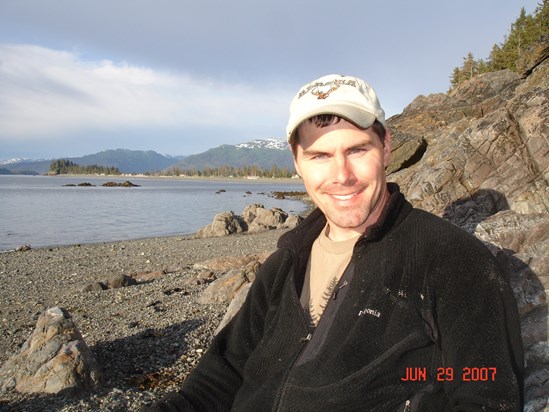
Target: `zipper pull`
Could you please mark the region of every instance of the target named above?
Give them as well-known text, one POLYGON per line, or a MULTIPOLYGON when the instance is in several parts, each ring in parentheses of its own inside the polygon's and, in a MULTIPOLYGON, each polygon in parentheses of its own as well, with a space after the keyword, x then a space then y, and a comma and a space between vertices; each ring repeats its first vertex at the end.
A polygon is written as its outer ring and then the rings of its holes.
POLYGON ((338 291, 342 288, 348 285, 348 281, 346 279, 342 284, 335 289, 332 296, 332 300, 336 300, 338 291))
POLYGON ((302 342, 310 341, 312 337, 312 333, 307 333, 309 334, 305 337, 300 339, 301 343, 302 342))
POLYGON ((410 411, 411 401, 412 400, 407 400, 405 403, 404 409, 403 412, 408 412, 410 411))

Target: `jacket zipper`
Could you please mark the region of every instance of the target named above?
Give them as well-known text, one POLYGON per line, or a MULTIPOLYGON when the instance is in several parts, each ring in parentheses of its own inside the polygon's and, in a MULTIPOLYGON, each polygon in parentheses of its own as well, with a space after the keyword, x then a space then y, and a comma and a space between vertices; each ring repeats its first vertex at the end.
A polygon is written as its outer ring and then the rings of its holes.
MULTIPOLYGON (((307 335, 299 340, 299 342, 304 343, 303 347, 299 350, 286 371, 283 379, 279 394, 278 394, 275 402, 274 402, 272 411, 280 411, 280 405, 283 394, 287 385, 287 381, 291 371, 297 360, 298 360, 312 338, 314 332, 314 328, 312 331, 308 320, 304 310, 299 301, 299 297, 297 297, 298 302, 297 302, 301 310, 300 312, 307 329, 307 335)), ((294 250, 290 250, 294 262, 297 262, 298 260, 297 256, 294 250)), ((294 279, 290 279, 291 282, 294 282, 294 279)), ((293 286, 294 292, 295 290, 295 286, 293 286)))
POLYGON ((411 407, 411 400, 407 400, 404 407, 403 412, 409 412, 411 407))
MULTIPOLYGON (((324 316, 332 302, 337 299, 337 294, 339 290, 350 283, 346 280, 341 283, 342 278, 336 286, 332 295, 332 299, 330 299, 317 325, 312 330, 306 315, 305 311, 298 298, 298 303, 301 309, 302 316, 306 323, 309 333, 299 341, 304 343, 304 345, 294 359, 286 372, 280 392, 276 401, 276 408, 272 409, 278 412, 280 411, 281 401, 286 388, 289 375, 295 365, 309 346, 315 332, 318 328, 319 325, 325 317, 324 316)), ((348 265, 343 274, 342 277, 350 266, 352 261, 348 265)))

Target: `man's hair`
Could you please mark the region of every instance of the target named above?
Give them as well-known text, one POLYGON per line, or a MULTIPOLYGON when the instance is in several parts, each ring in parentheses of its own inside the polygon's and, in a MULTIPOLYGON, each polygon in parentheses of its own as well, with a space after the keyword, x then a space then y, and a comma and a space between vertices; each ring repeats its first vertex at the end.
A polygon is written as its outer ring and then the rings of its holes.
MULTIPOLYGON (((330 114, 319 114, 306 120, 314 124, 315 126, 321 128, 329 126, 340 122, 342 118, 341 116, 330 114)), ((370 126, 380 139, 384 147, 385 141, 387 131, 385 127, 381 122, 376 119, 372 125, 370 126)), ((297 145, 299 142, 299 126, 294 133, 294 138, 292 139, 291 148, 293 154, 296 158, 297 150, 297 145)))

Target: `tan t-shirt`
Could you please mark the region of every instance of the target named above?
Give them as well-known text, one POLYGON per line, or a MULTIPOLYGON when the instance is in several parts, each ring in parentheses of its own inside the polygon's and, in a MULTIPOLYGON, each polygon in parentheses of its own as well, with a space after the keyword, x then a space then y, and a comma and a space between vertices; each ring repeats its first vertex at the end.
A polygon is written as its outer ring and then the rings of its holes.
POLYGON ((343 273, 350 261, 354 246, 360 235, 344 241, 332 241, 327 235, 327 225, 313 244, 310 257, 307 265, 303 289, 301 294, 300 301, 305 310, 308 314, 312 325, 316 326, 343 273))

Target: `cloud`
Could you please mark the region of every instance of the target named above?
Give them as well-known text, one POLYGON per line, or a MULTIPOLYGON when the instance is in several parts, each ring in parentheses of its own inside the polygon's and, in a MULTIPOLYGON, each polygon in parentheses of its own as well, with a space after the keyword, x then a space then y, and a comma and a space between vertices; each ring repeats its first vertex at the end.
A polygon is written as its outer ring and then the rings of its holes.
POLYGON ((57 50, 32 45, 0 44, 0 140, 33 140, 56 136, 60 137, 89 130, 106 131, 133 129, 163 130, 194 129, 204 127, 246 130, 275 124, 282 130, 286 116, 287 106, 292 93, 266 85, 261 88, 243 84, 229 84, 205 78, 135 66, 125 62, 117 63, 108 60, 96 61, 84 61, 77 53, 57 50))

